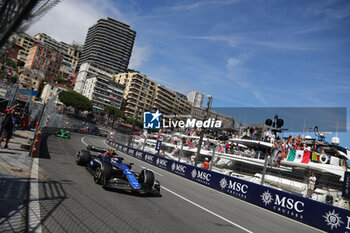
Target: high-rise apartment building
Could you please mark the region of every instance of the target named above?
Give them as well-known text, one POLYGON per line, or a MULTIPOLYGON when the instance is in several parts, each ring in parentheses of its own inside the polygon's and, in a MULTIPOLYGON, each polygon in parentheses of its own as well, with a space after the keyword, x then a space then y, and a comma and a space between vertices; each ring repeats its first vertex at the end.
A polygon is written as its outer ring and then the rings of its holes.
POLYGON ((24 67, 24 68, 29 69, 38 70, 43 72, 46 80, 53 83, 58 76, 60 69, 60 68, 62 61, 62 54, 55 50, 51 49, 44 45, 39 43, 36 43, 29 51, 24 67))
POLYGON ((203 105, 204 98, 204 94, 200 92, 196 91, 194 91, 190 92, 187 96, 187 99, 196 107, 202 107, 203 105))
POLYGON ((87 62, 94 63, 98 65, 112 70, 116 73, 126 72, 127 70, 136 34, 135 30, 131 30, 129 25, 108 17, 107 19, 99 19, 96 24, 89 28, 85 41, 82 53, 80 58, 79 65, 87 62))
POLYGON ((158 110, 164 115, 171 115, 178 114, 185 115, 191 113, 191 103, 187 100, 185 96, 169 89, 153 81, 146 76, 141 74, 137 72, 130 72, 117 74, 114 77, 115 82, 120 84, 125 85, 124 96, 123 109, 127 117, 135 117, 141 121, 144 111, 153 111, 158 110))
POLYGON ((113 71, 97 65, 92 63, 85 63, 81 65, 75 85, 74 90, 81 94, 85 96, 92 101, 93 105, 93 112, 100 112, 104 110, 104 107, 109 105, 116 107, 120 109, 121 107, 123 96, 124 86, 113 81, 113 71))

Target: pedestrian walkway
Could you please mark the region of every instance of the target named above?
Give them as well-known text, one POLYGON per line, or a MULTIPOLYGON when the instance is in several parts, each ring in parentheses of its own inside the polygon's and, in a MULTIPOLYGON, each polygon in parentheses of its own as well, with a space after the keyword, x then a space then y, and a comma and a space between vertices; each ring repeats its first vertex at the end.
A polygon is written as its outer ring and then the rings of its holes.
POLYGON ((27 214, 28 198, 29 182, 31 171, 32 159, 29 155, 29 150, 23 149, 21 148, 21 144, 28 143, 28 139, 33 139, 35 131, 30 131, 16 130, 13 135, 9 143, 9 148, 7 149, 0 148, 0 224, 0 232, 25 232, 27 228, 27 214))

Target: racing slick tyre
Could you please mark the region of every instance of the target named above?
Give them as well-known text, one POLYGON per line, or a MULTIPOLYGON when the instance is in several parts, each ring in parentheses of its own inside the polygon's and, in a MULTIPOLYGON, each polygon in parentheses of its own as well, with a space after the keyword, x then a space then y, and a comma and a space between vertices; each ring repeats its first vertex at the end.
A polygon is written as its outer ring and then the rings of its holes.
POLYGON ((76 161, 77 165, 79 165, 83 166, 87 164, 90 160, 91 159, 91 155, 89 151, 83 150, 82 151, 77 153, 76 157, 76 161))
POLYGON ((147 188, 152 188, 154 184, 154 175, 152 171, 147 170, 143 169, 140 174, 139 177, 139 182, 142 183, 146 184, 149 187, 147 188))
POLYGON ((103 162, 101 168, 101 170, 100 181, 103 186, 103 188, 106 188, 108 184, 108 181, 112 176, 113 169, 111 164, 106 162, 103 162))

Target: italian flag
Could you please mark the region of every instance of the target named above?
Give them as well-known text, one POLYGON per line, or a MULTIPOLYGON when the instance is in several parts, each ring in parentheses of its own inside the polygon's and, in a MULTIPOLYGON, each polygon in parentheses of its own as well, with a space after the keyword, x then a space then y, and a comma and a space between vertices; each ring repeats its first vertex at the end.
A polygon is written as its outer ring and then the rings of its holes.
POLYGON ((306 151, 300 150, 290 149, 289 152, 287 160, 288 161, 300 163, 309 163, 310 159, 311 152, 310 151, 306 151))

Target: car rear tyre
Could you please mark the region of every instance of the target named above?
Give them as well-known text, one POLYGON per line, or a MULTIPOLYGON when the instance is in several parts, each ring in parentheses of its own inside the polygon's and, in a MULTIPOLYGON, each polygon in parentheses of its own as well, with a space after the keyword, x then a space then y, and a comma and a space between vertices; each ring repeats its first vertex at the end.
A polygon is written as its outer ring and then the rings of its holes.
POLYGON ((89 151, 83 150, 80 152, 78 152, 76 159, 76 163, 79 165, 83 166, 87 164, 90 160, 91 159, 91 155, 89 151))

